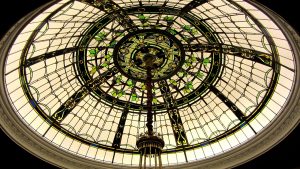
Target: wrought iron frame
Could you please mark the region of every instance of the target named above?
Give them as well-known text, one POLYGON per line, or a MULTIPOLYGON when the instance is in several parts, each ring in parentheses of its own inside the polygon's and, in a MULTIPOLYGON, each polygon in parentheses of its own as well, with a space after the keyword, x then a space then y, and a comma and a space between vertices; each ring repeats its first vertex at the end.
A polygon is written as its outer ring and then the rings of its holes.
MULTIPOLYGON (((284 66, 277 63, 281 63, 278 60, 278 56, 276 56, 276 49, 272 49, 274 53, 273 53, 271 62, 269 58, 265 59, 265 57, 259 57, 259 56, 264 53, 260 53, 257 55, 253 55, 258 57, 253 57, 249 58, 254 60, 252 61, 256 61, 259 63, 266 64, 274 68, 275 72, 273 76, 272 85, 270 85, 270 89, 274 88, 276 85, 276 80, 278 77, 277 72, 281 71, 280 70, 280 66, 284 66), (269 64, 272 63, 272 65, 269 64)), ((23 77, 24 79, 26 74, 22 68, 23 68, 31 65, 43 59, 54 57, 59 54, 73 52, 73 50, 77 50, 75 48, 71 48, 62 51, 58 51, 51 53, 46 54, 32 59, 24 60, 22 61, 23 65, 24 66, 20 67, 20 72, 23 73, 23 77)), ((238 127, 243 127, 244 123, 251 120, 251 118, 257 115, 262 108, 263 110, 263 106, 259 106, 254 112, 257 112, 252 114, 248 117, 244 117, 241 113, 237 113, 237 116, 244 121, 239 124, 236 128, 234 128, 232 132, 234 132, 240 128, 238 127)), ((221 101, 222 100, 229 105, 230 105, 234 104, 230 101, 228 102, 225 101, 224 95, 219 95, 219 91, 215 90, 215 88, 210 86, 207 86, 210 90, 220 97, 221 101)), ((30 99, 30 92, 27 91, 26 94, 28 94, 29 99, 32 104, 33 107, 37 107, 37 103, 35 103, 33 99, 30 99)), ((243 54, 247 55, 247 56, 253 52, 251 51, 249 52, 244 52, 246 53, 241 52, 237 53, 236 52, 237 56, 243 56, 243 54)), ((272 93, 273 92, 268 92, 268 97, 265 97, 264 101, 261 103, 265 103, 267 102, 269 97, 271 97, 272 93)), ((54 126, 57 126, 60 130, 64 130, 57 124, 52 120, 51 120, 54 126)), ((202 146, 208 143, 212 142, 213 141, 210 141, 199 144, 198 146, 202 146)), ((83 140, 71 134, 70 135, 71 137, 75 137, 80 140, 80 141, 85 142, 85 140, 83 140)), ((184 149, 195 148, 195 145, 187 147, 184 147, 184 149)), ((213 53, 217 53, 214 49, 219 50, 217 49, 221 49, 219 47, 217 48, 213 48, 212 54, 213 53)), ((194 50, 194 46, 193 45, 186 47, 193 50, 194 50)), ((26 50, 24 50, 23 56, 26 56, 26 50)), ((27 90, 26 84, 23 84, 25 90, 27 90)), ((49 121, 49 117, 44 116, 45 119, 49 121)), ((221 53, 224 52, 224 48, 221 47, 222 52, 218 51, 221 53)), ((126 150, 120 149, 121 152, 127 152, 126 150)), ((103 148, 106 148, 111 149, 113 148, 104 146, 103 148)), ((168 151, 163 151, 166 152, 171 152, 174 150, 166 150, 168 151)), ((243 51, 243 49, 238 47, 239 51, 243 51)), ((222 137, 217 137, 216 140, 220 139, 222 137)), ((29 40, 27 44, 30 44, 30 40, 29 40)), ((41 28, 37 28, 36 31, 37 31, 41 28)), ((32 40, 34 36, 32 36, 31 40, 32 40)), ((272 42, 271 38, 270 40, 269 38, 270 42, 272 42)), ((90 144, 92 143, 88 142, 86 143, 90 144)), ((101 147, 103 146, 97 145, 95 145, 101 147)), ((43 115, 42 111, 40 114, 43 115)), ((176 150, 181 150, 180 148, 176 150)), ((79 95, 83 95, 85 94, 81 94, 79 95)), ((251 16, 250 13, 249 16, 251 16)), ((264 56, 266 56, 265 53, 264 56)), ((268 57, 270 57, 269 54, 268 57)), ((148 7, 151 8, 153 7, 148 7)), ((269 37, 271 36, 266 36, 269 37)), ((198 45, 197 48, 199 47, 198 45)), ((132 151, 127 151, 130 152, 132 151)))
MULTIPOLYGON (((25 63, 20 68, 21 77, 23 77, 23 88, 30 102, 45 119, 58 129, 67 132, 70 137, 74 137, 82 142, 109 149, 116 151, 137 153, 137 151, 128 150, 120 148, 106 146, 88 141, 78 137, 64 129, 60 127, 59 123, 80 101, 83 98, 91 91, 95 91, 100 98, 108 101, 119 107, 124 107, 124 112, 128 107, 129 111, 131 108, 140 110, 140 105, 134 104, 128 104, 124 101, 120 101, 106 94, 98 88, 93 87, 101 84, 99 81, 103 82, 115 74, 111 74, 107 78, 104 74, 104 79, 91 83, 91 78, 86 71, 86 67, 82 67, 81 60, 86 53, 87 44, 90 40, 83 37, 77 48, 72 48, 49 53, 33 58, 25 60, 28 51, 24 50, 22 63, 25 63), (39 61, 53 57, 60 54, 73 52, 77 49, 76 56, 78 60, 77 64, 78 70, 77 74, 83 78, 79 78, 83 85, 82 89, 81 89, 67 100, 54 114, 51 118, 47 117, 31 95, 28 87, 26 86, 27 82, 25 68, 39 61), (58 117, 59 113, 62 117, 58 117)), ((153 6, 142 6, 142 11, 140 6, 127 9, 123 9, 113 2, 109 1, 114 7, 104 10, 107 14, 106 16, 90 27, 86 37, 91 37, 98 32, 114 18, 113 16, 121 11, 122 17, 128 18, 128 15, 143 13, 161 13, 161 11, 167 11, 167 14, 178 15, 178 13, 198 30, 204 33, 212 45, 196 45, 188 44, 183 47, 188 51, 194 52, 201 51, 206 51, 211 53, 215 59, 212 63, 210 74, 203 82, 202 85, 186 97, 174 101, 174 105, 180 106, 189 105, 185 103, 189 102, 192 103, 200 100, 206 96, 201 94, 208 90, 209 90, 216 94, 227 105, 231 108, 234 103, 230 101, 219 91, 212 86, 222 71, 222 54, 231 54, 238 57, 246 58, 259 63, 273 67, 275 69, 272 82, 269 88, 269 93, 251 115, 252 116, 244 117, 240 110, 238 111, 233 111, 241 121, 238 125, 230 130, 230 132, 226 132, 215 138, 195 145, 177 146, 176 151, 186 150, 211 143, 225 137, 231 133, 233 133, 258 114, 268 100, 272 95, 271 89, 276 86, 277 72, 280 70, 278 62, 278 57, 276 54, 276 50, 272 48, 273 52, 272 56, 264 53, 233 46, 224 45, 219 43, 218 36, 213 32, 211 30, 203 20, 202 23, 198 23, 199 18, 188 13, 192 9, 190 4, 196 7, 198 3, 193 1, 180 11, 175 10, 171 8, 165 7, 164 8, 153 6)), ((133 21, 125 18, 125 22, 118 21, 125 29, 127 31, 135 33, 137 30, 134 28, 137 26, 132 26, 133 21)), ((28 41, 26 46, 29 46, 37 33, 46 22, 44 22, 36 29, 36 33, 33 34, 28 41)), ((166 110, 170 111, 167 106, 162 104, 163 105, 155 105, 154 110, 166 110)), ((254 19, 257 25, 263 30, 265 29, 258 21, 245 11, 244 12, 254 19)), ((271 44, 272 44, 272 40, 266 31, 263 31, 271 44)), ((94 2, 93 6, 103 9, 103 4, 99 5, 94 2)), ((175 150, 171 149, 169 150, 163 150, 163 152, 172 152, 175 150)), ((56 10, 58 11, 68 4, 68 3, 56 10)), ((106 50, 109 48, 101 48, 100 46, 99 50, 106 50)), ((174 136, 177 132, 174 128, 174 136)), ((46 20, 52 16, 51 15, 44 20, 46 20)), ((147 110, 145 106, 142 110, 147 110)), ((126 36, 132 36, 130 33, 126 36)), ((180 119, 178 124, 182 123, 180 119)), ((92 2, 86 1, 87 4, 92 2)), ((114 17, 118 18, 119 14, 114 17)), ((23 48, 28 50, 28 47, 23 48)))

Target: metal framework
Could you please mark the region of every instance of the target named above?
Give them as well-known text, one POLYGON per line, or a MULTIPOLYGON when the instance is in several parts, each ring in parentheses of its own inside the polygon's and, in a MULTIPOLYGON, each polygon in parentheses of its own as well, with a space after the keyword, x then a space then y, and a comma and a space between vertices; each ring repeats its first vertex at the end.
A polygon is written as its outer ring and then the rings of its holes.
MULTIPOLYGON (((41 135, 46 138, 53 130, 61 132, 64 136, 109 153, 113 154, 109 162, 115 163, 118 155, 125 154, 145 156, 153 153, 159 157, 175 153, 181 154, 185 163, 190 161, 191 152, 197 149, 203 150, 206 159, 205 148, 217 145, 224 152, 220 142, 232 136, 241 144, 235 133, 242 132, 249 139, 243 129, 248 128, 254 136, 260 131, 254 122, 264 111, 269 110, 276 116, 283 106, 291 90, 294 79, 286 74, 295 74, 292 56, 283 56, 283 50, 291 51, 286 44, 282 45, 271 30, 238 2, 233 0, 219 1, 198 0, 177 2, 170 1, 144 1, 80 0, 63 3, 40 22, 26 40, 17 63, 8 59, 6 71, 8 94, 14 103, 21 96, 13 96, 15 91, 22 91, 25 96, 23 100, 24 105, 16 109, 17 113, 24 107, 30 107, 30 112, 36 112, 48 125, 41 135), (152 150, 145 149, 148 140, 136 141, 142 132, 154 137, 154 133, 160 133, 163 140, 152 150), (276 110, 270 109, 269 104, 277 104, 276 110), (19 76, 11 80, 7 78, 15 73, 19 76), (11 85, 15 80, 20 84, 16 87, 11 85), (284 91, 287 95, 279 92, 284 91)), ((155 164, 172 163, 157 161, 155 156, 155 164)), ((268 123, 273 119, 266 118, 268 123)), ((55 142, 54 136, 50 142, 55 142)), ((226 144, 233 144, 229 140, 226 144)))
MULTIPOLYGON (((236 57, 246 58, 253 62, 262 64, 271 67, 277 65, 272 63, 275 56, 270 54, 250 49, 223 44, 218 42, 218 35, 207 26, 208 24, 203 21, 199 24, 196 17, 189 14, 189 11, 208 1, 192 1, 182 8, 176 18, 183 17, 190 25, 184 25, 181 30, 173 30, 172 26, 178 23, 177 19, 167 16, 159 19, 166 22, 166 26, 161 23, 170 34, 177 35, 183 40, 183 47, 189 56, 189 58, 185 59, 185 64, 189 65, 188 69, 182 69, 182 72, 176 73, 180 81, 164 81, 159 85, 161 96, 165 101, 165 103, 155 105, 152 110, 161 110, 165 109, 168 113, 174 135, 179 149, 184 148, 188 143, 180 116, 180 110, 176 106, 183 106, 190 102, 197 101, 205 96, 204 91, 210 90, 224 102, 237 117, 240 121, 241 126, 247 117, 235 105, 232 101, 231 101, 215 87, 212 86, 222 70, 222 55, 232 55, 236 57), (194 88, 191 79, 188 83, 183 78, 191 75, 192 79, 203 80, 202 85, 194 88), (172 99, 172 91, 166 86, 174 86, 176 91, 184 96, 179 99, 172 99), (204 36, 209 43, 201 45, 192 42, 200 37, 197 34, 204 36), (192 72, 195 66, 195 62, 204 68, 203 72, 192 72), (207 58, 193 56, 198 52, 210 54, 207 58), (176 88, 177 85, 182 82, 187 84, 184 88, 176 88), (200 77, 207 73, 207 78, 200 77), (170 25, 168 20, 174 22, 170 25)), ((118 106, 132 105, 126 112, 133 108, 141 109, 139 103, 134 103, 128 104, 126 101, 118 99, 127 91, 118 90, 114 90, 111 97, 100 87, 102 83, 108 82, 109 78, 116 76, 118 72, 112 74, 108 73, 99 76, 95 79, 91 78, 93 74, 108 66, 107 72, 115 69, 110 67, 112 58, 109 50, 113 50, 115 42, 127 33, 127 31, 134 32, 141 26, 135 22, 140 21, 143 25, 148 19, 150 23, 150 17, 144 16, 148 13, 152 13, 156 11, 167 11, 167 15, 174 15, 175 13, 169 13, 168 9, 163 10, 159 9, 160 7, 143 6, 143 10, 128 9, 124 9, 112 1, 83 1, 89 3, 108 14, 106 18, 102 18, 88 29, 91 30, 82 39, 77 48, 74 47, 51 52, 25 60, 25 65, 29 67, 40 61, 43 61, 63 54, 72 53, 76 48, 78 52, 77 57, 78 60, 76 69, 83 86, 68 99, 53 113, 51 118, 60 122, 91 92, 95 93, 99 101, 103 99, 118 106), (101 30, 108 30, 107 25, 116 19, 116 27, 119 29, 111 28, 113 31, 112 40, 109 39, 109 33, 101 32, 101 30), (130 19, 129 15, 137 15, 137 20, 130 19), (96 65, 100 65, 94 67, 88 72, 89 64, 96 65), (103 54, 99 55, 102 51, 105 54, 103 63, 101 62, 103 54), (89 45, 96 40, 95 48, 89 45), (108 45, 102 43, 107 39, 109 41, 108 45), (95 58, 89 61, 88 57, 95 58), (122 27, 117 26, 118 24, 122 27)), ((118 75, 109 85, 112 90, 121 80, 117 78, 123 75, 118 75)), ((115 149, 120 148, 120 140, 114 139, 113 146, 115 149)), ((38 104, 33 97, 31 101, 34 107, 38 107, 38 104)), ((128 86, 128 83, 134 85, 135 81, 129 79, 124 86, 128 86)), ((148 101, 142 110, 148 110, 149 106, 148 101)), ((232 129, 223 134, 225 136, 236 130, 232 129)), ((121 131, 117 130, 115 138, 122 134, 121 131)), ((121 117, 119 125, 125 124, 121 117)), ((30 99, 30 91, 25 91, 30 99)), ((137 90, 135 85, 131 91, 137 90)), ((144 100, 150 100, 147 95, 144 100)), ((147 27, 157 26, 149 24, 147 27)), ((21 72, 25 70, 21 66, 21 72)), ((264 100, 268 101, 267 95, 264 100)), ((149 83, 153 82, 146 82, 145 86, 149 83)), ((202 142, 197 145, 203 145, 202 142)), ((24 84, 28 84, 28 80, 24 84)), ((273 90, 271 86, 269 90, 273 90)), ((161 33, 159 28, 158 33, 161 33)), ((23 88, 28 90, 28 87, 23 88)), ((116 65, 116 59, 114 61, 116 65)), ((134 94, 134 92, 128 92, 134 94)))

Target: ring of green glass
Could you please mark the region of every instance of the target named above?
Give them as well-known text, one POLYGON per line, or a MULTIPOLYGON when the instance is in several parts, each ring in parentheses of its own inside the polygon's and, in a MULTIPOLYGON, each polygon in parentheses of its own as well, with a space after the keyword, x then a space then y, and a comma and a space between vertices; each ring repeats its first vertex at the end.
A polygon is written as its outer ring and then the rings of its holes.
MULTIPOLYGON (((145 32, 151 32, 152 29, 152 34, 162 34, 170 39, 173 36, 177 44, 181 44, 181 41, 186 41, 189 43, 186 38, 179 33, 181 32, 174 31, 173 28, 164 30, 158 28, 144 29, 139 31, 131 32, 125 29, 112 39, 110 39, 109 44, 102 49, 99 46, 91 50, 87 50, 90 48, 90 42, 94 39, 104 38, 106 34, 102 34, 102 31, 113 19, 108 16, 101 18, 87 30, 85 36, 78 42, 79 50, 75 54, 76 61, 74 67, 78 75, 78 79, 83 85, 86 84, 93 79, 90 69, 88 66, 88 56, 92 54, 96 56, 100 50, 105 55, 104 57, 109 60, 109 63, 112 67, 107 66, 107 64, 104 66, 100 65, 104 68, 112 68, 116 69, 117 65, 114 63, 116 59, 112 58, 116 56, 116 48, 124 43, 120 42, 128 40, 125 36, 132 36, 129 34, 137 34, 145 32)), ((197 102, 208 90, 211 84, 217 81, 217 76, 222 70, 221 64, 223 60, 221 54, 216 53, 216 54, 210 56, 211 60, 202 60, 204 65, 208 61, 209 72, 206 76, 200 73, 194 75, 193 79, 197 78, 201 78, 202 83, 198 86, 192 86, 188 81, 181 90, 186 93, 184 97, 178 98, 174 100, 174 105, 181 106, 188 106, 188 103, 197 102)), ((128 93, 124 92, 118 93, 114 92, 106 93, 99 85, 96 90, 89 88, 87 89, 92 91, 90 94, 100 101, 109 106, 113 104, 116 108, 122 110, 125 106, 129 109, 137 111, 146 110, 146 107, 138 103, 123 100, 119 98, 119 93, 124 96, 128 93)), ((191 16, 182 16, 188 23, 204 35, 210 43, 218 43, 218 38, 211 31, 208 25, 204 23, 200 24, 191 16)), ((154 80, 155 83, 163 84, 164 81, 171 80, 169 85, 173 85, 171 77, 173 75, 177 75, 180 81, 188 74, 188 70, 194 66, 188 66, 187 71, 181 68, 193 59, 193 56, 187 56, 187 58, 181 60, 182 66, 177 66, 178 70, 174 70, 170 76, 165 76, 163 80, 159 79, 154 80)), ((167 109, 167 104, 155 103, 153 106, 153 110, 163 111, 167 109)), ((134 50, 130 56, 130 59, 134 59, 135 55, 139 50, 134 50)), ((183 54, 180 56, 185 56, 187 51, 183 48, 179 51, 183 54)), ((158 50, 163 50, 152 43, 152 47, 158 50)), ((131 79, 134 81, 133 77, 128 77, 131 79)), ((138 81, 143 82, 143 78, 138 81)), ((121 68, 116 70, 120 72, 121 68)), ((103 70, 99 69, 98 70, 103 72, 103 70)), ((173 13, 169 14, 173 16, 173 13)), ((185 27, 181 28, 185 30, 185 27)), ((128 83, 124 84, 128 86, 128 83)))
POLYGON ((155 29, 147 30, 142 30, 131 33, 122 38, 115 47, 113 55, 114 57, 114 63, 121 73, 131 79, 138 81, 144 82, 147 76, 146 72, 147 68, 147 57, 154 56, 151 64, 155 65, 151 68, 152 78, 153 82, 162 80, 170 78, 173 75, 181 68, 184 63, 185 59, 185 55, 184 50, 179 40, 178 40, 172 35, 166 31, 155 29))

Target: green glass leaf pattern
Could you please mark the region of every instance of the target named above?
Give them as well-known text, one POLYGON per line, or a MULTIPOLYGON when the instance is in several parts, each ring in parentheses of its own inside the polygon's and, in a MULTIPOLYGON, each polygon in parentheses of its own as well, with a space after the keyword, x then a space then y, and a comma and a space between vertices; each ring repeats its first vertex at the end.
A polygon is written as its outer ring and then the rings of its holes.
POLYGON ((112 96, 117 97, 117 90, 114 90, 111 92, 112 96))
POLYGON ((112 53, 110 52, 108 52, 108 54, 104 56, 105 59, 109 61, 109 59, 110 61, 112 57, 112 53))
POLYGON ((188 42, 189 40, 190 42, 190 37, 186 35, 184 35, 183 39, 188 42))
POLYGON ((187 31, 191 31, 191 26, 187 25, 185 25, 184 24, 183 29, 187 31))
POLYGON ((190 59, 192 63, 196 63, 197 62, 197 58, 194 56, 193 55, 190 59))
POLYGON ((114 39, 109 45, 109 47, 114 47, 117 43, 116 39, 115 41, 114 39))
POLYGON ((135 102, 139 100, 137 94, 135 93, 134 92, 131 96, 131 101, 135 101, 135 102))
POLYGON ((193 28, 189 25, 184 25, 182 28, 186 31, 191 33, 191 34, 195 35, 199 34, 198 30, 194 28, 193 28))
POLYGON ((138 17, 142 22, 144 22, 148 20, 148 17, 144 16, 143 14, 139 14, 138 17))
POLYGON ((185 84, 184 93, 190 93, 194 88, 192 82, 188 82, 185 84))
POLYGON ((118 98, 123 96, 124 94, 125 96, 125 91, 121 90, 119 90, 118 93, 118 98))
POLYGON ((168 22, 173 21, 174 17, 172 16, 167 16, 163 18, 165 19, 164 20, 168 22))
POLYGON ((153 87, 152 90, 153 95, 155 95, 156 91, 157 93, 157 88, 153 87))
POLYGON ((119 84, 122 82, 122 75, 118 75, 116 78, 116 83, 119 84))
POLYGON ((96 72, 97 70, 97 66, 93 66, 91 72, 90 70, 90 74, 93 76, 96 72))
POLYGON ((193 56, 190 56, 189 59, 188 58, 185 62, 186 66, 193 66, 191 65, 197 61, 197 58, 193 56))
POLYGON ((180 71, 179 73, 178 71, 178 76, 181 77, 183 77, 187 75, 186 72, 180 71))
POLYGON ((187 88, 193 90, 193 86, 192 82, 187 82, 186 85, 187 88))
POLYGON ((172 35, 176 35, 177 33, 178 32, 174 29, 170 29, 168 30, 172 35))
POLYGON ((185 94, 190 93, 190 90, 186 88, 183 89, 183 90, 185 94))
POLYGON ((155 97, 154 96, 152 102, 155 104, 159 103, 158 102, 157 98, 155 97))
POLYGON ((108 67, 108 63, 106 62, 105 62, 100 65, 103 67, 108 67))
POLYGON ((123 32, 118 32, 114 34, 119 37, 120 36, 125 36, 125 33, 123 32))
POLYGON ((142 91, 146 90, 146 85, 143 83, 141 86, 141 90, 144 90, 142 91))
POLYGON ((203 58, 203 65, 207 66, 210 62, 210 59, 209 58, 205 58, 204 60, 203 58))
POLYGON ((197 71, 196 76, 201 79, 204 77, 204 73, 202 72, 198 72, 197 71))
POLYGON ((117 36, 125 36, 125 33, 118 33, 117 36))
POLYGON ((192 66, 192 62, 191 64, 190 60, 186 60, 185 63, 185 64, 187 67, 192 66))
POLYGON ((119 98, 125 95, 125 91, 121 90, 118 90, 114 89, 111 93, 113 97, 115 97, 119 98))
POLYGON ((89 55, 87 56, 91 57, 95 57, 98 53, 100 51, 96 48, 97 49, 91 49, 87 52, 89 52, 89 55))
POLYGON ((194 35, 196 35, 200 33, 195 29, 191 29, 191 33, 194 35))
POLYGON ((148 27, 146 26, 150 26, 150 25, 147 21, 146 23, 143 23, 143 26, 148 27))
POLYGON ((129 79, 127 82, 127 85, 131 88, 135 87, 134 86, 134 84, 133 80, 129 79))
POLYGON ((96 40, 99 41, 103 41, 105 39, 106 35, 106 33, 104 32, 99 32, 95 37, 96 40))
POLYGON ((177 86, 177 82, 173 79, 171 79, 170 82, 172 85, 177 86))

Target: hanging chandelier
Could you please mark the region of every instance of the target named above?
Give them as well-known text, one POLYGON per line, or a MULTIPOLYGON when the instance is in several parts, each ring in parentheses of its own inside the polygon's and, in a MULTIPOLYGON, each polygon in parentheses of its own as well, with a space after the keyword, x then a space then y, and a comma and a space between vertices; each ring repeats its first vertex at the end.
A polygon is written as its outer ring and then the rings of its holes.
MULTIPOLYGON (((153 115, 152 108, 153 96, 152 89, 153 91, 152 78, 152 71, 158 68, 157 61, 162 57, 157 55, 161 52, 156 52, 150 43, 145 44, 142 40, 140 51, 141 49, 141 57, 139 61, 140 65, 145 65, 146 71, 146 83, 145 81, 147 92, 147 131, 141 134, 136 144, 140 154, 139 168, 142 169, 142 168, 147 169, 147 161, 149 161, 148 166, 152 167, 151 166, 153 160, 155 169, 157 168, 162 169, 161 153, 164 146, 164 142, 162 138, 159 133, 154 133, 153 128, 153 115)), ((163 36, 154 36, 154 38, 161 40, 163 39, 163 36)))
POLYGON ((139 150, 140 155, 139 168, 142 169, 146 169, 149 165, 149 167, 153 167, 156 169, 162 169, 162 164, 161 155, 162 149, 164 146, 164 142, 162 138, 161 136, 160 138, 159 132, 156 136, 154 133, 150 134, 147 132, 145 133, 140 135, 140 136, 137 142, 137 146, 139 150))

